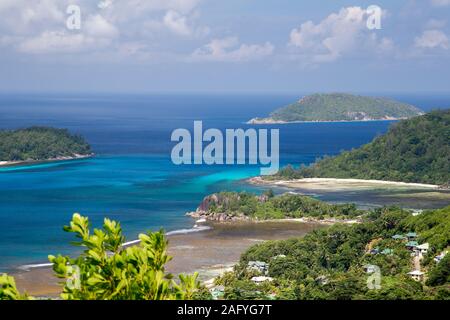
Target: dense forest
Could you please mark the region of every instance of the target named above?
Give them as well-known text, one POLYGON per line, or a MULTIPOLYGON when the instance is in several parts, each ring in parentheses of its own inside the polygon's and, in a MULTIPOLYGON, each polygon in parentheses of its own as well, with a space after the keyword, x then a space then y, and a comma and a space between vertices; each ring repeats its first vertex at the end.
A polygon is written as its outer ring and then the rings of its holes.
POLYGON ((207 219, 216 220, 225 220, 235 218, 245 218, 261 220, 272 219, 297 218, 309 217, 318 219, 331 218, 354 218, 360 215, 362 211, 357 209, 354 204, 330 204, 307 196, 289 193, 276 196, 270 190, 259 196, 246 192, 222 192, 207 196, 202 202, 196 213, 207 219))
POLYGON ((33 127, 12 131, 0 131, 0 161, 32 161, 54 159, 61 157, 70 157, 78 155, 87 155, 92 153, 91 148, 87 142, 80 135, 72 135, 65 129, 58 129, 46 127, 33 127))
POLYGON ((377 120, 407 118, 422 114, 421 110, 411 105, 385 98, 375 97, 369 97, 340 93, 334 93, 330 94, 315 94, 306 96, 297 102, 276 110, 270 114, 270 117, 265 119, 254 119, 253 122, 273 121, 278 122, 309 121, 344 121, 367 120, 377 120))
POLYGON ((326 157, 309 166, 296 169, 290 166, 282 169, 278 174, 268 178, 286 178, 290 179, 315 177, 330 178, 351 178, 385 180, 437 184, 444 185, 449 183, 450 179, 450 109, 438 111, 434 111, 425 115, 402 121, 392 125, 387 133, 376 138, 370 143, 359 148, 344 152, 334 157, 326 157))
POLYGON ((450 277, 449 268, 450 258, 448 254, 439 262, 432 259, 450 246, 450 207, 438 210, 426 211, 417 216, 398 208, 381 208, 370 212, 363 223, 354 225, 339 224, 331 227, 314 231, 303 238, 267 242, 253 246, 242 255, 240 262, 233 272, 224 274, 216 283, 225 286, 225 299, 266 299, 270 297, 278 299, 407 299, 450 299, 450 277), (413 268, 411 252, 406 246, 407 240, 397 240, 392 236, 403 233, 416 232, 418 243, 429 242, 430 248, 421 261, 421 266, 426 275, 424 282, 413 280, 408 274, 413 268), (268 265, 267 275, 272 279, 259 284, 252 281, 252 277, 260 275, 257 271, 248 268, 249 261, 259 261, 268 265), (380 268, 380 287, 375 289, 367 287, 368 280, 371 275, 363 269, 368 265, 374 265, 380 268))

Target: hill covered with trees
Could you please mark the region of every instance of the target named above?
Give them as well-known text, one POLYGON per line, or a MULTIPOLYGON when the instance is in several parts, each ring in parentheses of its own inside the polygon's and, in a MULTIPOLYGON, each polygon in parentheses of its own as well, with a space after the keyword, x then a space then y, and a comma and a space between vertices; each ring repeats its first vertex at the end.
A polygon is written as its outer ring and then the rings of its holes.
POLYGON ((91 148, 82 136, 70 134, 68 130, 64 129, 58 129, 46 127, 32 127, 28 128, 11 131, 0 131, 0 161, 10 162, 51 160, 49 159, 67 158, 93 154, 91 148))
POLYGON ((269 118, 256 118, 249 121, 249 123, 259 124, 270 123, 284 123, 300 121, 312 122, 319 121, 353 121, 376 120, 388 120, 408 118, 422 114, 421 110, 411 105, 399 102, 391 99, 378 97, 369 97, 354 95, 343 93, 333 93, 331 94, 315 94, 307 96, 294 103, 276 110, 270 114, 269 118))
POLYGON ((284 168, 276 175, 268 179, 283 178, 287 179, 316 177, 321 178, 350 178, 384 180, 435 184, 444 185, 448 184, 450 180, 450 109, 434 111, 419 117, 401 121, 392 125, 387 133, 376 138, 370 143, 359 148, 344 152, 337 156, 324 158, 307 167, 302 167, 298 170, 291 167, 284 168))
POLYGON ((216 283, 225 286, 225 299, 266 299, 270 297, 277 299, 332 300, 364 299, 385 300, 414 299, 450 299, 449 254, 437 262, 434 257, 448 249, 450 244, 450 206, 443 209, 427 211, 418 216, 412 216, 410 212, 397 208, 380 208, 371 212, 361 224, 349 225, 339 224, 328 228, 316 230, 302 238, 267 242, 253 246, 244 253, 234 271, 224 275, 216 283), (409 273, 415 267, 411 251, 408 247, 408 239, 396 239, 395 234, 417 233, 415 240, 419 243, 429 243, 429 249, 420 261, 425 277, 423 281, 415 281, 409 273), (266 281, 255 283, 254 276, 261 276, 257 271, 248 267, 251 261, 267 266, 266 281), (377 288, 368 286, 373 272, 368 271, 367 266, 379 268, 380 281, 377 288))

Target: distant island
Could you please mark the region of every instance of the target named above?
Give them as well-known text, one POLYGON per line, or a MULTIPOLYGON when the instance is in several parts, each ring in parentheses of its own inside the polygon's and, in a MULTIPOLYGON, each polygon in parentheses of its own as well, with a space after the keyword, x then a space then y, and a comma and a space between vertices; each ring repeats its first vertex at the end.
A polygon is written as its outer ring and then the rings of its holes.
POLYGON ((45 127, 32 127, 28 128, 15 130, 6 130, 0 131, 0 166, 5 166, 44 161, 54 161, 75 159, 89 157, 93 155, 90 145, 79 135, 70 134, 68 130, 45 127))
POLYGON ((396 120, 409 118, 423 114, 421 110, 409 104, 398 102, 392 99, 376 97, 368 97, 342 93, 333 93, 329 94, 315 94, 306 96, 294 103, 276 110, 270 114, 268 118, 255 118, 248 121, 248 124, 279 124, 295 122, 327 122, 350 121, 396 120))
POLYGON ((370 143, 359 148, 344 152, 334 157, 326 157, 306 167, 302 166, 298 169, 291 166, 281 169, 278 174, 265 178, 270 180, 283 179, 322 178, 356 179, 377 180, 442 185, 448 187, 450 179, 450 109, 431 112, 421 116, 399 122, 392 125, 387 133, 376 138, 370 143))

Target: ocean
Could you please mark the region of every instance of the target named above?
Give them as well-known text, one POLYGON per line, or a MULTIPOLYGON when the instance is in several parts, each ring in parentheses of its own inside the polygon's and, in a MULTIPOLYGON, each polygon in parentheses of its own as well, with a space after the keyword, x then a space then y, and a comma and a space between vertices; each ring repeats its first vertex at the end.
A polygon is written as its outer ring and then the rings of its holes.
MULTIPOLYGON (((205 128, 232 129, 250 127, 244 123, 255 116, 265 116, 274 109, 299 99, 301 95, 271 95, 169 94, 149 95, 37 94, 16 95, 0 95, 0 129, 11 129, 37 125, 66 128, 85 137, 97 154, 94 158, 0 169, 0 272, 9 271, 26 264, 46 263, 48 254, 70 254, 74 249, 69 244, 74 237, 62 231, 62 227, 69 222, 73 213, 78 212, 89 217, 93 226, 100 227, 104 216, 120 221, 127 239, 134 240, 139 233, 162 228, 167 231, 190 230, 195 222, 184 214, 195 209, 204 196, 221 190, 244 190, 260 192, 259 188, 248 185, 241 180, 259 174, 259 167, 242 165, 226 166, 187 165, 177 166, 171 163, 170 152, 175 143, 170 141, 172 130, 179 128, 192 129, 194 120, 202 120, 205 128)), ((376 121, 348 123, 306 123, 272 126, 280 129, 280 164, 307 164, 324 155, 334 155, 369 142, 375 137, 386 132, 391 122, 376 121)), ((394 95, 425 110, 450 105, 450 97, 394 95)))

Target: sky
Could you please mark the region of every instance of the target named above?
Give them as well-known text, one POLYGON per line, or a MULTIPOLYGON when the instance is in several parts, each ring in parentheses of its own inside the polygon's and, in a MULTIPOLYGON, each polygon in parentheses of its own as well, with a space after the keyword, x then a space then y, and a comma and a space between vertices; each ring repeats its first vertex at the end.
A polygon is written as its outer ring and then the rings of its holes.
POLYGON ((219 93, 228 92, 277 93, 316 92, 439 92, 450 93, 450 0, 377 0, 367 1, 319 0, 311 1, 289 0, 0 0, 0 93, 29 92, 116 92, 120 93, 193 92, 219 93))

